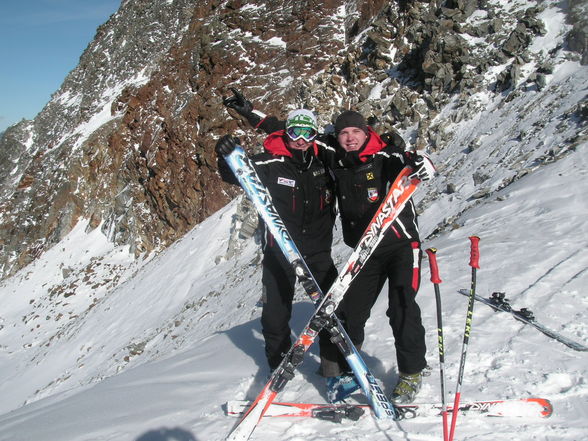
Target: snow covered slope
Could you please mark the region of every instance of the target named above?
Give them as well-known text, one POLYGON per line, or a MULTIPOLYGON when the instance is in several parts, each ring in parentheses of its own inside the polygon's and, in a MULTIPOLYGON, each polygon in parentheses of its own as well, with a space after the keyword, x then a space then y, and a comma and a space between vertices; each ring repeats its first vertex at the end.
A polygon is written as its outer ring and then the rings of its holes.
MULTIPOLYGON (((256 243, 251 238, 238 258, 224 260, 234 203, 212 216, 164 253, 131 267, 126 248, 113 248, 96 232, 73 231, 65 242, 0 286, 0 378, 0 441, 223 440, 236 420, 224 416, 222 405, 229 399, 254 398, 267 374, 259 322, 260 275, 256 243), (66 296, 70 284, 88 284, 86 295, 66 296), (72 278, 85 267, 87 279, 72 278), (114 290, 104 282, 117 277, 114 290)), ((469 286, 469 235, 480 235, 481 267, 478 273, 478 294, 485 296, 504 290, 516 308, 529 307, 542 323, 587 345, 588 341, 587 253, 588 221, 588 160, 582 119, 577 126, 558 126, 559 114, 575 111, 577 93, 586 93, 587 70, 570 62, 554 73, 549 93, 526 93, 507 104, 489 101, 477 120, 455 123, 453 144, 434 157, 442 172, 437 180, 418 189, 424 211, 420 219, 426 246, 438 247, 446 342, 446 368, 450 399, 455 386, 468 300, 455 291, 469 286), (557 148, 574 135, 579 142, 562 152, 557 148), (474 180, 476 172, 486 177, 474 180)), ((505 315, 476 303, 461 401, 539 396, 552 400, 555 410, 551 419, 459 417, 455 439, 496 440, 585 440, 588 430, 587 353, 574 351, 505 315)), ((278 419, 265 421, 253 436, 255 440, 382 440, 438 440, 442 435, 440 418, 431 417, 402 422, 382 422, 367 416, 355 423, 335 424, 323 421, 278 419)), ((392 336, 385 315, 385 298, 379 300, 368 323, 363 355, 389 393, 397 377, 392 336)), ((432 370, 418 398, 419 403, 440 401, 435 306, 426 261, 419 299, 427 332, 428 360, 432 370)), ((316 373, 318 362, 316 348, 281 396, 284 400, 325 401, 323 381, 316 373)), ((298 331, 312 310, 302 295, 294 308, 293 326, 298 331)), ((338 236, 334 250, 338 264, 345 260, 349 252, 338 236)))

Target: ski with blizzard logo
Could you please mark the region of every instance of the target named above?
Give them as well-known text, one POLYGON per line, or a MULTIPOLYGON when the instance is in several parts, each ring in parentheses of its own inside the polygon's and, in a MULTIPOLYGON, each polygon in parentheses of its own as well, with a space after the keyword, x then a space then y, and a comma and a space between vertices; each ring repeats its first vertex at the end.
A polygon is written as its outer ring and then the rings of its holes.
POLYGON ((247 410, 238 424, 228 436, 227 441, 247 440, 267 410, 288 381, 293 378, 295 369, 303 360, 304 354, 312 344, 320 331, 324 328, 329 332, 346 359, 377 417, 397 418, 398 414, 383 392, 334 313, 350 284, 382 239, 385 232, 401 211, 416 189, 420 180, 408 178, 412 171, 408 166, 400 173, 340 274, 326 295, 322 293, 273 206, 270 194, 260 180, 251 162, 239 145, 230 155, 225 156, 225 160, 252 201, 290 263, 293 267, 305 291, 315 302, 316 309, 305 327, 255 400, 247 410))
MULTIPOLYGON (((552 404, 548 399, 531 397, 530 398, 482 401, 476 401, 469 403, 464 403, 459 406, 459 412, 463 414, 476 414, 494 417, 516 417, 547 418, 551 416, 553 412, 552 404)), ((370 409, 369 405, 353 404, 327 404, 284 402, 273 402, 263 417, 307 417, 339 422, 345 419, 356 421, 364 415, 365 411, 370 409)), ((442 404, 419 404, 397 405, 396 407, 400 414, 400 419, 413 419, 419 417, 425 417, 441 415, 442 404)), ((252 402, 235 400, 226 403, 225 410, 228 416, 241 417, 252 402)), ((448 411, 453 411, 450 404, 448 411)))
MULTIPOLYGON (((474 299, 491 307, 495 310, 509 313, 516 319, 526 324, 528 324, 534 327, 547 336, 558 341, 571 348, 577 351, 588 351, 588 347, 580 343, 570 339, 537 322, 532 312, 526 308, 523 308, 519 310, 514 310, 508 299, 505 298, 505 293, 501 292, 495 292, 488 298, 486 298, 476 295, 474 299)), ((469 296, 469 290, 461 289, 457 291, 464 295, 469 296)))

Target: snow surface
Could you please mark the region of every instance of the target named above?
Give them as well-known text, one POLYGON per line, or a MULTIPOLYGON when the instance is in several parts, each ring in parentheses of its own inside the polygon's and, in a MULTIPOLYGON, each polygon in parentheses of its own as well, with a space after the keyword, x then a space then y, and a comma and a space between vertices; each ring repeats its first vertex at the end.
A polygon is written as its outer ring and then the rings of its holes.
MULTIPOLYGON (((234 203, 215 214, 167 251, 150 261, 101 300, 48 344, 38 335, 30 348, 20 318, 44 286, 62 282, 59 268, 83 261, 84 249, 129 259, 125 250, 109 249, 98 228, 84 237, 81 230, 72 232, 74 242, 85 246, 77 248, 68 242, 51 250, 45 258, 1 286, 2 318, 0 365, 1 392, 0 441, 171 440, 222 440, 236 421, 223 415, 222 404, 228 400, 254 397, 267 373, 259 324, 260 271, 255 262, 257 247, 251 240, 240 257, 233 260, 216 259, 225 253, 231 216, 236 208, 234 203), (121 352, 131 341, 145 343, 142 353, 125 362, 121 352)), ((437 247, 442 283, 447 382, 450 395, 456 381, 467 300, 455 290, 469 286, 469 235, 480 235, 481 268, 478 272, 478 294, 488 295, 493 291, 506 291, 514 306, 531 308, 541 322, 581 342, 588 343, 588 299, 584 291, 588 277, 587 253, 588 207, 586 202, 588 163, 584 145, 558 161, 539 168, 466 211, 460 218, 462 227, 443 234, 424 245, 437 247)), ((511 418, 459 417, 455 439, 497 440, 583 440, 588 432, 587 354, 573 351, 527 326, 476 303, 461 400, 543 396, 553 401, 555 412, 549 420, 511 418)), ((441 438, 440 419, 432 417, 398 423, 377 421, 368 416, 355 423, 337 424, 312 420, 273 419, 264 421, 254 435, 254 440, 363 440, 368 433, 372 440, 432 440, 441 438)), ((380 298, 369 321, 363 355, 389 393, 396 379, 393 340, 384 313, 387 304, 380 298)), ((440 401, 434 294, 425 267, 419 298, 427 331, 428 361, 433 369, 418 398, 420 402, 440 401)), ((316 347, 281 396, 285 400, 324 401, 323 381, 316 373, 318 362, 316 347)), ((313 308, 303 299, 295 304, 293 324, 299 330, 313 308)), ((421 217, 425 229, 437 221, 428 215, 435 212, 435 203, 421 217)), ((349 252, 338 238, 335 253, 340 263, 349 252)), ((466 165, 456 172, 464 182, 470 179, 466 165)), ((40 317, 41 331, 49 325, 40 317)))
MULTIPOLYGON (((229 400, 254 398, 267 374, 259 323, 261 290, 258 245, 250 238, 239 256, 226 260, 230 226, 236 207, 235 201, 205 221, 163 253, 135 261, 125 248, 114 248, 97 229, 88 232, 82 223, 66 239, 28 267, 0 285, 0 441, 184 441, 223 440, 237 420, 224 416, 222 405, 229 400)), ((508 99, 480 93, 477 108, 447 108, 438 118, 452 119, 450 146, 432 156, 441 173, 436 180, 421 187, 416 198, 423 201, 422 236, 427 237, 441 225, 447 225, 423 244, 438 249, 444 322, 447 389, 452 402, 459 365, 468 300, 456 291, 470 286, 469 235, 481 236, 477 292, 483 296, 504 290, 515 308, 529 307, 541 323, 577 341, 588 344, 588 244, 588 159, 585 138, 578 137, 579 126, 568 116, 588 90, 588 71, 570 60, 557 66, 544 92, 531 88, 508 99), (451 183, 455 192, 444 190, 451 183)), ((588 439, 588 353, 575 351, 508 316, 476 303, 462 389, 462 401, 540 396, 552 400, 555 414, 549 419, 459 416, 455 440, 576 441, 588 439)), ((358 421, 339 424, 316 420, 276 418, 264 420, 251 439, 259 441, 390 440, 430 441, 442 439, 441 419, 435 416, 400 422, 377 421, 368 415, 358 421)), ((397 378, 393 340, 385 315, 386 303, 383 295, 372 310, 362 354, 389 394, 397 378)), ((422 286, 419 295, 428 346, 427 357, 432 370, 416 400, 421 403, 440 402, 436 308, 427 262, 423 261, 422 286)), ((280 395, 281 400, 325 402, 323 379, 316 374, 319 362, 315 346, 297 375, 280 395)), ((312 306, 299 292, 291 323, 298 332, 312 311, 312 306)), ((340 267, 351 251, 341 242, 338 227, 333 254, 340 267)))
MULTIPOLYGON (((164 254, 157 257, 90 311, 80 330, 67 333, 40 365, 24 363, 29 351, 3 347, 18 337, 6 338, 19 315, 8 310, 22 300, 30 286, 20 283, 2 286, 4 328, 2 332, 2 406, 5 414, 0 417, 0 439, 4 441, 33 440, 221 440, 236 420, 223 416, 222 404, 229 399, 253 397, 267 373, 259 331, 259 271, 247 266, 255 256, 256 245, 252 243, 238 259, 214 264, 215 257, 223 254, 233 205, 214 215, 164 254), (95 370, 109 366, 109 354, 128 340, 129 335, 151 334, 153 329, 185 308, 185 301, 202 302, 176 329, 186 343, 176 350, 171 337, 155 336, 149 340, 153 358, 105 379, 88 379, 95 370), (68 371, 74 380, 42 399, 19 408, 27 391, 61 371, 68 371), (77 348, 102 347, 85 364, 72 368, 69 360, 78 354, 77 348), (221 291, 214 301, 222 304, 207 308, 206 301, 213 291, 221 291)), ((500 192, 499 198, 480 205, 464 215, 464 226, 425 245, 439 248, 438 260, 441 271, 448 388, 452 390, 456 380, 467 299, 454 291, 469 284, 469 234, 481 235, 481 268, 478 272, 478 292, 484 296, 494 290, 506 290, 514 305, 531 307, 542 322, 571 337, 588 342, 588 327, 585 319, 588 303, 584 290, 588 274, 586 244, 588 208, 586 202, 588 163, 585 153, 576 152, 525 177, 500 192)), ((586 385, 587 354, 575 352, 510 318, 476 303, 461 400, 542 396, 552 400, 556 412, 549 420, 467 417, 458 419, 457 439, 585 440, 588 389, 586 385)), ((404 439, 415 440, 441 439, 440 419, 431 418, 397 423, 378 421, 366 416, 357 423, 336 424, 311 420, 267 419, 256 432, 253 439, 314 440, 362 440, 368 434, 374 440, 404 439)), ((368 337, 362 353, 389 393, 396 376, 392 336, 385 323, 385 302, 379 300, 367 328, 368 337)), ((434 294, 425 269, 420 297, 427 334, 429 364, 434 368, 418 399, 423 402, 439 401, 434 294)), ((301 366, 301 372, 280 396, 286 400, 324 401, 322 379, 315 374, 318 364, 316 352, 301 366)), ((305 301, 296 304, 293 322, 299 329, 312 307, 305 301)), ((33 269, 29 282, 58 277, 47 261, 45 272, 33 269)), ((64 252, 49 259, 54 262, 68 261, 64 252)), ((88 235, 89 244, 104 245, 100 238, 88 235)), ((344 259, 345 249, 339 244, 337 251, 344 259)))

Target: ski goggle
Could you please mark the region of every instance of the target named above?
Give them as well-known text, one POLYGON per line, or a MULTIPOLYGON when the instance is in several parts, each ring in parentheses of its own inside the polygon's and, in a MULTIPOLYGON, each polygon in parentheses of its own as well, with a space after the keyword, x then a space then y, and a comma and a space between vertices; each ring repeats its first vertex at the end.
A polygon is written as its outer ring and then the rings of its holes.
POLYGON ((317 133, 315 130, 309 127, 289 127, 286 131, 287 135, 292 141, 296 141, 301 138, 308 142, 312 141, 316 137, 317 133))

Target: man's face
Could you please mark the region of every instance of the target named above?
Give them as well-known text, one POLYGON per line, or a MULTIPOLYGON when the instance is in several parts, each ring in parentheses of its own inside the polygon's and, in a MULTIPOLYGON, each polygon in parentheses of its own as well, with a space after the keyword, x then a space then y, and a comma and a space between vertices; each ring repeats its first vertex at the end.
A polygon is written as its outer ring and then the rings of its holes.
POLYGON ((348 127, 341 130, 337 136, 338 141, 345 151, 349 152, 358 150, 362 147, 365 142, 367 138, 367 134, 361 129, 357 127, 348 127))
POLYGON ((286 139, 287 145, 289 149, 306 151, 312 145, 312 141, 309 142, 304 140, 303 138, 299 138, 298 140, 294 141, 289 138, 286 139))

